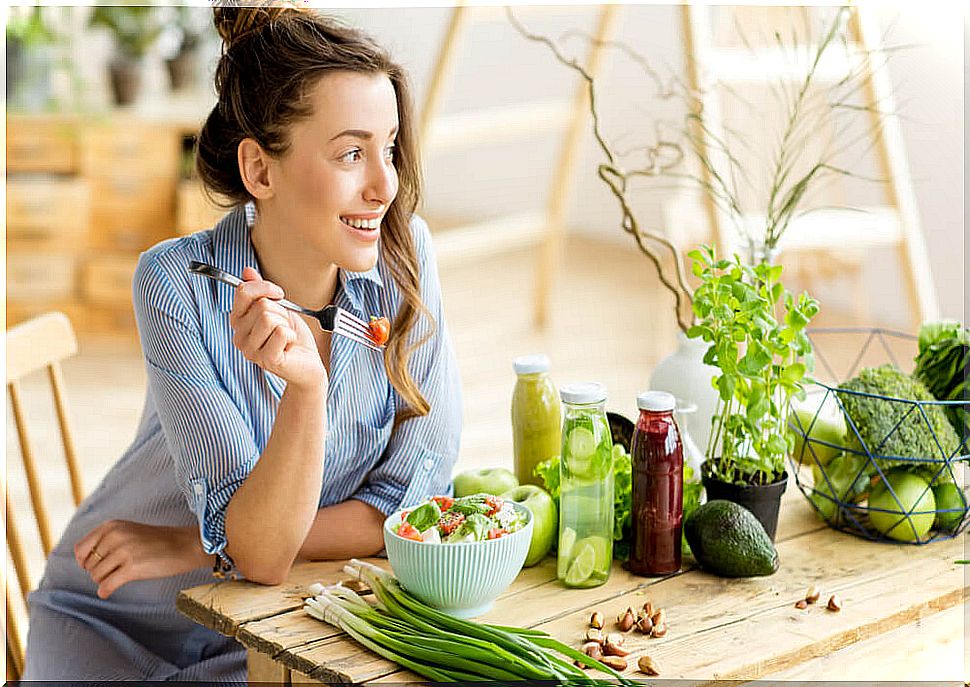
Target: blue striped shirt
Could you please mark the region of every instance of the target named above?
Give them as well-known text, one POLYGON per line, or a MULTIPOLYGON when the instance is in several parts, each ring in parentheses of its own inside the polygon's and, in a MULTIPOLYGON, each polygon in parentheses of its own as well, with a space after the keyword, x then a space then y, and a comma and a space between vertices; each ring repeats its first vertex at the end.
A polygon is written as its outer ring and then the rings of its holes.
MULTIPOLYGON (((134 305, 148 372, 149 402, 157 413, 171 456, 177 483, 199 524, 205 552, 221 554, 226 545, 225 510, 238 487, 246 480, 268 442, 285 381, 247 360, 233 344, 229 318, 235 288, 187 272, 188 261, 201 260, 238 276, 246 265, 257 266, 246 215, 241 207, 227 215, 213 230, 161 243, 142 255, 134 279, 134 305)), ((380 353, 340 336, 332 336, 327 406, 328 429, 319 507, 357 498, 386 514, 434 494, 450 492, 450 474, 458 454, 461 423, 461 399, 458 369, 445 326, 438 277, 427 225, 416 216, 412 223, 420 271, 421 295, 436 324, 420 318, 410 336, 417 341, 433 328, 435 334, 412 355, 408 368, 431 407, 429 415, 405 421, 392 433, 395 414, 406 406, 390 382, 380 353)), ((335 304, 366 320, 371 314, 394 316, 403 300, 386 263, 381 259, 369 272, 355 273, 340 269, 335 304)))

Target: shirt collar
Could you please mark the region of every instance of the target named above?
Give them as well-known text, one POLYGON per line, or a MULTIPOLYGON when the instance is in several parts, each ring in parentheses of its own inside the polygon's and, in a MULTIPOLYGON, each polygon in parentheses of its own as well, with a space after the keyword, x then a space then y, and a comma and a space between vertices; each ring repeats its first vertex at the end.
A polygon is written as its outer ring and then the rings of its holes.
MULTIPOLYGON (((236 207, 220 220, 213 231, 213 265, 235 276, 241 276, 244 266, 258 267, 257 257, 251 241, 250 229, 255 215, 254 206, 250 202, 244 206, 236 207)), ((355 288, 347 288, 356 281, 368 281, 383 289, 384 283, 377 265, 369 270, 362 272, 355 272, 342 269, 338 269, 338 281, 341 288, 358 304, 359 296, 355 288)), ((220 282, 216 285, 216 299, 221 311, 231 312, 234 298, 234 287, 220 282)))

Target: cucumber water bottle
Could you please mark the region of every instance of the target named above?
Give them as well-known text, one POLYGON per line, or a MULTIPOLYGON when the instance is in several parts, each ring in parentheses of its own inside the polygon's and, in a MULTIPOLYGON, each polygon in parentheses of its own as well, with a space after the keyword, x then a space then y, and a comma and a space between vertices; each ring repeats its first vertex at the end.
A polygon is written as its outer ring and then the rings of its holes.
POLYGON ((609 576, 612 559, 614 496, 611 434, 605 412, 606 388, 597 382, 566 385, 560 391, 564 413, 560 470, 560 520, 557 577, 566 586, 579 588, 594 587, 605 583, 609 576))

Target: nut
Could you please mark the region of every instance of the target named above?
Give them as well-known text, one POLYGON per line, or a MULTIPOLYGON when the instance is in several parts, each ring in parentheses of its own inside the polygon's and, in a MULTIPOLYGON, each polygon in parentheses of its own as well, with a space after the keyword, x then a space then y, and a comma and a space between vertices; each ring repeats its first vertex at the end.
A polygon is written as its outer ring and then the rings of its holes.
POLYGON ((614 644, 611 640, 607 639, 603 646, 603 656, 629 656, 631 653, 618 644, 614 644))
POLYGON ((589 622, 589 627, 596 629, 602 629, 604 626, 604 622, 602 614, 598 610, 591 615, 589 622))
POLYGON ((640 631, 645 634, 649 634, 652 630, 654 626, 651 617, 647 615, 643 615, 637 622, 637 626, 640 631))
POLYGON ((807 608, 808 604, 807 600, 803 599, 801 599, 795 603, 795 608, 799 609, 800 610, 807 608))
POLYGON ((592 658, 598 660, 603 657, 603 652, 601 646, 598 642, 588 642, 583 645, 581 649, 583 653, 592 658))
POLYGON ((664 636, 667 632, 667 628, 665 622, 660 624, 655 624, 651 632, 651 637, 659 638, 664 636))
POLYGON ((654 613, 651 618, 654 626, 665 624, 665 612, 662 608, 658 608, 654 613))
POLYGON ((660 675, 659 669, 657 668, 656 664, 650 656, 646 655, 642 655, 638 660, 637 664, 640 671, 650 676, 655 676, 660 675))
POLYGON ((587 630, 585 637, 585 642, 590 642, 603 643, 603 634, 601 630, 595 628, 591 628, 587 630))
POLYGON ((617 633, 609 633, 605 638, 604 642, 609 642, 614 644, 617 646, 621 646, 625 643, 625 638, 623 634, 617 633))
POLYGON ((636 618, 632 608, 628 608, 624 614, 618 616, 616 625, 619 630, 623 632, 626 632, 630 630, 636 622, 636 618))
POLYGON ((645 615, 645 616, 652 617, 653 613, 653 606, 652 602, 648 601, 644 603, 640 613, 641 617, 645 615))
POLYGON ((840 598, 834 593, 829 599, 827 605, 828 610, 835 612, 839 612, 842 608, 842 603, 840 598))
POLYGON ((817 602, 820 597, 820 593, 814 585, 807 590, 804 600, 809 604, 813 604, 817 602))
POLYGON ((615 670, 621 672, 627 669, 628 665, 627 661, 625 658, 618 656, 606 656, 601 659, 602 663, 615 670))

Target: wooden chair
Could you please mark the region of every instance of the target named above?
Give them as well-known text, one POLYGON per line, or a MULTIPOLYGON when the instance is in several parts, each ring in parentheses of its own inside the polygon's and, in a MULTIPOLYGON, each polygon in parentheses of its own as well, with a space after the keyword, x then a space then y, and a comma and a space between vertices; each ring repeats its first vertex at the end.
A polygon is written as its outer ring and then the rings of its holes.
MULTIPOLYGON (((38 459, 33 451, 22 402, 20 381, 29 374, 46 369, 51 389, 70 480, 75 508, 81 503, 84 493, 78 468, 74 443, 66 408, 60 362, 78 352, 77 342, 72 325, 63 313, 53 311, 10 328, 6 333, 7 387, 33 512, 44 556, 49 555, 53 544, 49 515, 42 496, 43 478, 37 469, 47 465, 43 456, 38 459)), ((0 484, 4 493, 5 503, 7 547, 13 562, 20 593, 26 604, 26 596, 32 587, 23 546, 25 539, 18 528, 4 479, 0 484)), ((23 669, 24 649, 15 614, 12 610, 12 592, 4 574, 6 602, 6 635, 7 679, 19 679, 23 669)))

